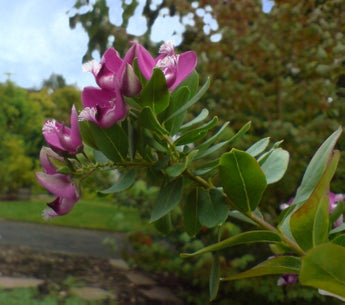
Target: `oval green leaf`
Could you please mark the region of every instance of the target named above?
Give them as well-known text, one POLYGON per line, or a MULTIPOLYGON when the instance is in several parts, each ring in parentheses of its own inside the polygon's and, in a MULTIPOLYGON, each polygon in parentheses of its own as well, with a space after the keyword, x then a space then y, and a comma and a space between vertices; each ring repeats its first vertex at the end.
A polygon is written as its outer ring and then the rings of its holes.
POLYGON ((249 154, 240 150, 232 149, 231 152, 223 154, 220 160, 219 167, 221 183, 225 192, 235 206, 241 211, 248 212, 255 210, 259 203, 267 185, 266 178, 264 173, 255 158, 249 154))

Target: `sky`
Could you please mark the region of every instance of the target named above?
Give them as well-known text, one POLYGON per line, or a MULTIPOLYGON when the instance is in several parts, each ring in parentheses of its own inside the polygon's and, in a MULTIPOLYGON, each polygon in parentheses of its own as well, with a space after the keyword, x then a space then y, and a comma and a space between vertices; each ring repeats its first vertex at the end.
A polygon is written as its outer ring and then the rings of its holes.
MULTIPOLYGON (((40 88, 43 80, 48 78, 53 73, 63 75, 67 84, 74 84, 80 88, 92 84, 93 78, 91 74, 82 72, 82 58, 86 51, 88 39, 86 33, 79 24, 74 30, 69 28, 69 15, 76 0, 0 0, 0 83, 5 82, 9 78, 19 86, 25 88, 40 88)), ((157 23, 152 39, 158 42, 166 37, 174 40, 178 44, 178 34, 174 34, 170 29, 175 28, 178 32, 184 30, 179 26, 177 18, 161 18, 157 23)), ((110 8, 110 21, 115 24, 121 23, 121 9, 119 0, 107 0, 108 4, 112 1, 113 5, 110 8)), ((129 31, 133 33, 145 29, 145 20, 139 17, 141 6, 136 9, 136 17, 130 20, 129 31)), ((268 0, 264 0, 263 10, 268 12, 273 4, 268 0)), ((217 29, 217 24, 211 20, 208 29, 217 29)), ((191 22, 191 16, 187 16, 185 22, 191 22)), ((205 19, 211 15, 204 12, 205 19)), ((161 17, 168 13, 163 11, 161 17)), ((214 36, 215 40, 221 38, 214 36)))

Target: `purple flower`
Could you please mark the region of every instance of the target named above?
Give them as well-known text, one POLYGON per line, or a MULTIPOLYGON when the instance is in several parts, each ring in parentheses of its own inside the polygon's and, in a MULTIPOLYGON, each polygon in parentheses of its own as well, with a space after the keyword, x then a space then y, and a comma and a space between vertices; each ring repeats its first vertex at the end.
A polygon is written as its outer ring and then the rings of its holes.
POLYGON ((290 285, 294 284, 298 282, 298 275, 296 274, 284 274, 278 279, 277 284, 278 286, 285 285, 290 285))
MULTIPOLYGON (((335 194, 331 192, 329 194, 329 203, 330 201, 329 208, 329 212, 330 214, 333 212, 337 205, 339 201, 345 201, 345 195, 343 194, 335 194)), ((343 224, 343 216, 341 215, 333 224, 333 226, 334 228, 339 226, 343 224)))
MULTIPOLYGON (((337 205, 339 201, 345 201, 345 194, 337 194, 330 192, 329 193, 329 214, 331 214, 333 212, 337 205)), ((295 198, 290 198, 290 199, 287 203, 283 203, 280 205, 280 209, 283 210, 287 209, 292 203, 294 199, 295 198)), ((333 224, 333 226, 334 228, 339 226, 343 224, 343 216, 340 216, 333 224)))
POLYGON ((100 88, 108 90, 114 90, 119 87, 122 94, 129 97, 137 95, 141 91, 141 86, 140 82, 135 73, 132 67, 125 61, 121 59, 117 51, 113 48, 107 49, 102 58, 100 63, 94 60, 90 61, 83 65, 83 71, 90 72, 94 75, 96 82, 100 88))
POLYGON ((58 153, 66 153, 72 155, 80 153, 83 149, 83 145, 79 129, 77 112, 75 106, 73 105, 70 118, 71 128, 66 127, 64 123, 60 123, 55 120, 47 120, 44 124, 42 129, 44 138, 52 149, 58 153))
POLYGON ((58 173, 56 168, 52 161, 53 158, 58 162, 62 162, 63 159, 51 149, 43 147, 40 153, 40 161, 43 168, 45 172, 37 172, 35 173, 37 181, 50 192, 54 195, 57 196, 55 200, 46 204, 50 207, 44 210, 43 213, 45 218, 49 218, 65 214, 69 212, 80 197, 79 190, 73 182, 70 176, 58 173))
POLYGON ((172 91, 187 77, 192 73, 196 66, 197 62, 197 57, 196 53, 192 51, 188 51, 181 54, 176 54, 174 50, 173 42, 170 41, 165 43, 160 47, 159 52, 161 55, 154 59, 148 51, 141 45, 133 41, 131 47, 126 54, 124 61, 132 64, 135 58, 137 58, 138 65, 142 73, 148 81, 151 77, 154 68, 160 68, 164 73, 170 91, 172 91))
POLYGON ((118 88, 113 91, 111 90, 101 89, 93 87, 84 87, 82 94, 82 101, 84 108, 79 115, 79 120, 88 120, 93 122, 103 128, 107 128, 112 126, 118 121, 123 119, 127 115, 128 109, 118 88))

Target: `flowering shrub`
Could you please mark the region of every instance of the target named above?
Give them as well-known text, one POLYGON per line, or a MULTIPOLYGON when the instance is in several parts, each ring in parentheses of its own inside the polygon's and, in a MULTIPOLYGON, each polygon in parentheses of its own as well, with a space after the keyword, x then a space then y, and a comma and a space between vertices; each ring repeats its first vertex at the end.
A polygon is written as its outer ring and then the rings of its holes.
POLYGON ((180 204, 183 216, 185 231, 192 236, 197 235, 201 228, 217 228, 234 218, 250 224, 253 229, 222 240, 220 236, 215 243, 193 253, 182 253, 182 257, 188 258, 205 253, 212 253, 213 259, 210 275, 210 299, 216 298, 219 282, 273 274, 283 276, 278 284, 287 284, 298 277, 300 284, 318 288, 323 293, 329 293, 341 298, 345 298, 345 243, 344 224, 340 224, 344 210, 343 198, 334 199, 328 191, 341 154, 334 149, 342 130, 338 129, 322 144, 308 165, 301 183, 289 207, 283 210, 277 228, 267 222, 260 212, 260 203, 267 186, 281 180, 287 168, 290 154, 280 147, 281 142, 270 144, 269 138, 260 139, 245 151, 234 148, 234 142, 249 130, 250 122, 243 126, 235 135, 227 136, 228 121, 214 131, 218 123, 218 117, 208 118, 208 109, 203 109, 196 117, 186 120, 189 108, 199 101, 210 85, 209 79, 200 89, 198 75, 195 70, 197 55, 191 51, 176 55, 171 42, 162 44, 159 57, 153 58, 143 46, 134 41, 122 60, 115 49, 107 49, 100 62, 91 61, 83 67, 95 76, 98 87, 86 87, 82 93, 83 108, 79 114, 79 126, 76 122, 76 109, 72 108, 71 129, 53 121, 46 122, 43 129, 44 135, 50 148, 42 148, 40 159, 44 171, 36 174, 38 181, 58 198, 45 211, 45 217, 52 217, 68 213, 81 196, 80 187, 84 179, 99 169, 116 169, 121 173, 120 177, 112 186, 100 191, 105 194, 123 191, 133 185, 139 173, 146 176, 147 183, 161 187, 152 208, 150 220, 167 232, 171 223, 171 211, 180 204), (233 275, 220 274, 219 253, 222 249, 245 243, 268 243, 274 255, 248 271, 233 275), (82 142, 93 149, 95 162, 84 153, 82 142))

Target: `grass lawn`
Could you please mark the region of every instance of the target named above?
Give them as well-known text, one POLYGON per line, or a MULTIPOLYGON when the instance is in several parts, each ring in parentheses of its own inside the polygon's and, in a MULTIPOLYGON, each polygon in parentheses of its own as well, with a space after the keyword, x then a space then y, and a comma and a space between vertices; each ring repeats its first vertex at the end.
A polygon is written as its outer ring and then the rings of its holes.
POLYGON ((41 200, 21 201, 0 201, 0 218, 40 223, 45 223, 65 226, 115 231, 129 232, 136 231, 146 231, 152 229, 148 222, 141 219, 137 210, 130 207, 119 206, 109 201, 99 199, 91 200, 81 199, 74 207, 70 213, 64 216, 56 217, 45 221, 42 217, 42 210, 46 208, 45 201, 41 200))

